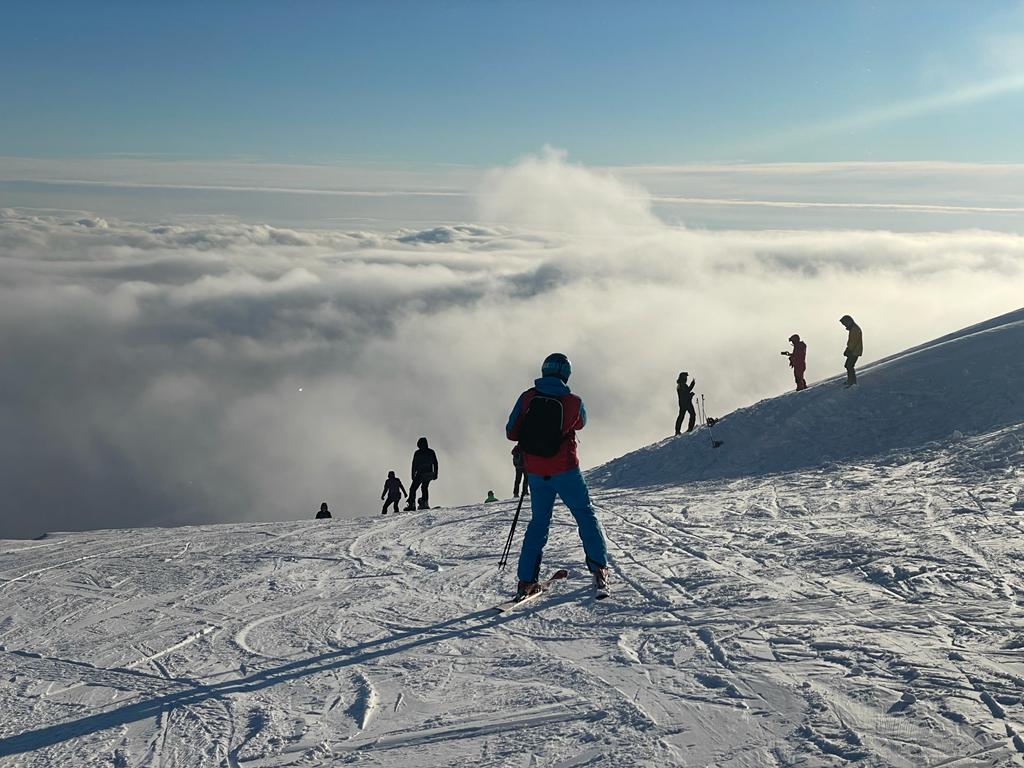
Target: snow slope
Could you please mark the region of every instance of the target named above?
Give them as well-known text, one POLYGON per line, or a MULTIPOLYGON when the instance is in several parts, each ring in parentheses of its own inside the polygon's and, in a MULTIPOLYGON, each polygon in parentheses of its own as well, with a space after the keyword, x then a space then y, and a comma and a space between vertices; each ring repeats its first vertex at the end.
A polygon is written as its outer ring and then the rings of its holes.
MULTIPOLYGON (((708 451, 711 437, 705 432, 666 440, 612 461, 588 473, 593 482, 611 487, 632 487, 794 470, 890 453, 899 462, 929 442, 956 442, 966 435, 1024 423, 1024 308, 859 368, 857 387, 845 389, 845 374, 816 384, 805 391, 769 399, 730 414, 713 428, 714 438, 724 443, 719 450, 708 451)), ((810 364, 842 371, 841 344, 830 358, 825 350, 811 350, 810 364)), ((870 351, 870 329, 864 330, 870 351)))
POLYGON ((502 616, 489 609, 513 589, 515 574, 494 568, 514 509, 512 502, 363 519, 54 534, 38 541, 0 541, 0 766, 595 766, 1024 766, 1024 566, 1022 560, 1024 425, 1018 372, 1023 313, 1016 314, 866 368, 861 388, 849 392, 830 382, 728 415, 716 434, 726 445, 712 451, 704 433, 667 441, 595 470, 595 498, 612 548, 614 593, 609 601, 593 601, 569 514, 557 510, 544 569, 569 566, 571 578, 532 605, 502 616), (968 390, 976 407, 949 404, 968 390))

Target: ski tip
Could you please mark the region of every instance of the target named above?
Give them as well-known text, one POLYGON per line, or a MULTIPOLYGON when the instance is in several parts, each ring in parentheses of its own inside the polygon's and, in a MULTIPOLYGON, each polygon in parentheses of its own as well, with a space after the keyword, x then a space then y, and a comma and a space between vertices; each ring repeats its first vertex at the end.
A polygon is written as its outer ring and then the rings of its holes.
POLYGON ((568 571, 565 569, 559 569, 552 575, 551 579, 564 579, 568 577, 568 571))

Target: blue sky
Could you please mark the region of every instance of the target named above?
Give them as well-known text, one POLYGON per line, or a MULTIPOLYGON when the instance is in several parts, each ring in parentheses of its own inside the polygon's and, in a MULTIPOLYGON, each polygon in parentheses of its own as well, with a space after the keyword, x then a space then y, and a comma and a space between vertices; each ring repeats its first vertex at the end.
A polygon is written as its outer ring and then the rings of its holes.
POLYGON ((0 105, 0 156, 63 157, 127 154, 188 158, 313 163, 360 162, 502 164, 546 144, 564 147, 580 162, 599 164, 872 160, 1023 161, 1019 132, 1024 112, 1024 4, 1016 2, 698 2, 177 2, 17 3, 6 6, 0 33, 0 105))

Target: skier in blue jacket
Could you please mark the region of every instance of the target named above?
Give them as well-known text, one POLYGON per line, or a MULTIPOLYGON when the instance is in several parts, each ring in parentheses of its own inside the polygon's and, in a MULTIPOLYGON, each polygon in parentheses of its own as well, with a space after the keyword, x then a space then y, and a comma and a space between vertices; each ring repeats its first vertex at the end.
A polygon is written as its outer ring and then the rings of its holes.
POLYGON ((520 395, 510 415, 506 428, 506 436, 521 445, 531 500, 531 518, 526 531, 519 560, 517 599, 536 592, 544 545, 547 541, 556 496, 561 498, 575 519, 584 549, 586 565, 593 575, 599 592, 607 589, 607 544, 579 467, 575 431, 586 426, 586 410, 580 397, 572 393, 566 383, 571 373, 571 363, 562 353, 553 353, 543 361, 541 378, 535 380, 534 386, 520 395), (551 437, 547 441, 537 439, 538 435, 551 437), (540 414, 551 414, 546 419, 540 414))

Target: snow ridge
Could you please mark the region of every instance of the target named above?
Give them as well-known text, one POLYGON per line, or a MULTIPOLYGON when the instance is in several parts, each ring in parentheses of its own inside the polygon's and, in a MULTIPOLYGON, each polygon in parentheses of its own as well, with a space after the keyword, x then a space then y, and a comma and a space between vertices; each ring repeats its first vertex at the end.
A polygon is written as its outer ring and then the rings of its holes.
MULTIPOLYGON (((589 471, 589 481, 607 488, 642 487, 791 471, 895 453, 894 460, 905 461, 912 452, 930 443, 945 444, 1024 422, 1024 397, 1020 383, 1024 378, 1024 308, 863 367, 856 387, 846 388, 841 377, 824 380, 799 393, 791 392, 736 411, 713 426, 714 438, 724 444, 710 451, 711 436, 705 428, 677 438, 669 438, 589 471)), ((836 350, 837 369, 843 361, 836 350)))

